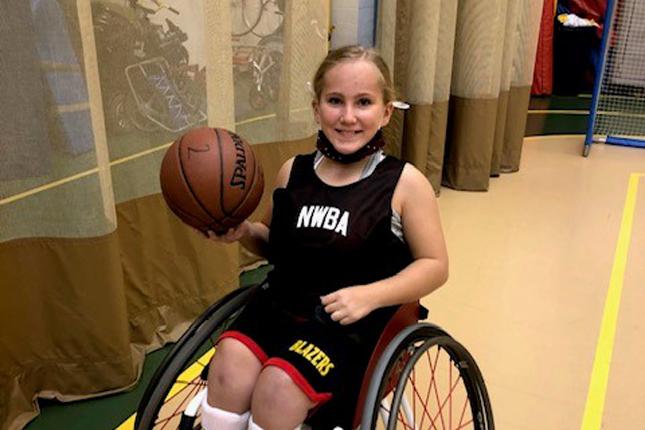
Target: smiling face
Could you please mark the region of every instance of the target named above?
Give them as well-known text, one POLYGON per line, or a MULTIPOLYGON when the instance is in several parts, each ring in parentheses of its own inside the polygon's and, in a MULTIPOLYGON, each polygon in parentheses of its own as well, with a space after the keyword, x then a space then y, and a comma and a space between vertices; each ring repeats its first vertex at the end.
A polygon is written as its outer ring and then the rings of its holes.
POLYGON ((382 78, 378 68, 370 61, 360 59, 340 62, 329 69, 324 76, 324 84, 319 98, 313 102, 315 119, 336 150, 343 154, 352 154, 362 147, 375 135, 378 130, 389 122, 393 110, 392 103, 384 103, 382 78))

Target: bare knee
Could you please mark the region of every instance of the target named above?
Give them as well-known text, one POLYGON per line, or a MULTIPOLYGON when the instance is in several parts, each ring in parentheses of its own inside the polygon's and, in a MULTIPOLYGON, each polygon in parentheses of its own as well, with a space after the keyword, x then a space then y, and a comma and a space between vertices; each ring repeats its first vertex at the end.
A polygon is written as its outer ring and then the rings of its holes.
POLYGON ((209 366, 208 381, 208 404, 232 412, 241 413, 250 409, 252 393, 261 369, 261 363, 253 353, 242 343, 234 339, 227 338, 218 343, 215 354, 209 366))
POLYGON ((294 428, 305 420, 308 411, 315 405, 294 382, 286 372, 276 366, 268 366, 262 370, 259 376, 253 393, 252 404, 252 412, 255 422, 266 430, 294 428))

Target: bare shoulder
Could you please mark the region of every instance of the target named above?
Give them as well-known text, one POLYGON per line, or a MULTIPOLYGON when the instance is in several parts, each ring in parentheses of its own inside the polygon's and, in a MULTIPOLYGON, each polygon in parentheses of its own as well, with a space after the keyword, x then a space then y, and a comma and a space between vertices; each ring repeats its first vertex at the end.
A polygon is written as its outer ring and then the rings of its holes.
POLYGON ((435 193, 433 187, 423 173, 420 172, 415 166, 410 163, 406 163, 403 170, 393 196, 393 208, 401 213, 406 205, 414 201, 419 202, 435 200, 435 193))
MULTIPOLYGON (((291 170, 295 157, 293 157, 284 162, 278 171, 275 180, 274 190, 280 188, 286 188, 289 178, 291 170)), ((270 199, 261 222, 269 228, 271 224, 273 205, 273 201, 274 200, 270 199)))
POLYGON ((295 157, 292 157, 286 161, 280 168, 278 172, 276 177, 275 188, 285 188, 288 182, 290 175, 291 170, 295 157))
POLYGON ((420 171, 413 165, 410 163, 406 163, 402 173, 400 181, 406 187, 420 187, 432 192, 434 194, 432 186, 424 174, 420 171))

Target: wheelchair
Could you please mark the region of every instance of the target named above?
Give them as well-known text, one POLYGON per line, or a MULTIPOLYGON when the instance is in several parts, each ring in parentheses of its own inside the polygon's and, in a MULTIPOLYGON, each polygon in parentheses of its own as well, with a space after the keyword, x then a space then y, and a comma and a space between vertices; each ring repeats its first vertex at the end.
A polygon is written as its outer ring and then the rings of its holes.
MULTIPOLYGON (((482 375, 473 357, 464 347, 438 326, 420 321, 428 315, 418 302, 401 306, 389 322, 379 339, 367 368, 356 404, 352 429, 443 429, 494 430, 494 423, 491 405, 482 375)), ((190 327, 168 353, 153 376, 140 402, 135 419, 135 430, 181 429, 201 429, 199 407, 206 392, 208 365, 215 351, 214 345, 220 334, 228 327, 251 297, 260 289, 269 287, 266 283, 244 287, 233 291, 207 309, 190 327)), ((302 429, 320 430, 314 419, 303 424, 302 429)))

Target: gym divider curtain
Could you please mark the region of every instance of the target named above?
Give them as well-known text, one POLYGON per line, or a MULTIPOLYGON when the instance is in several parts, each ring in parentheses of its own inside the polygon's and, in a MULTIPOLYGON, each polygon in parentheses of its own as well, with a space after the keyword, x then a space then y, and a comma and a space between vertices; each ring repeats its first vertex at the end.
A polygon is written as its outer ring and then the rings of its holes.
POLYGON ((175 9, 161 8, 152 0, 3 0, 0 4, 0 120, 0 386, 0 429, 20 429, 38 414, 37 396, 71 400, 117 392, 134 385, 140 374, 145 353, 177 338, 192 320, 219 297, 237 285, 240 266, 250 262, 237 246, 215 244, 180 223, 167 209, 160 195, 158 172, 163 153, 173 140, 191 127, 208 125, 234 129, 252 143, 261 160, 269 190, 278 167, 290 154, 312 150, 316 128, 311 111, 307 84, 328 48, 329 8, 327 0, 263 1, 264 9, 241 10, 244 2, 225 0, 167 1, 175 9))
MULTIPOLYGON (((71 400, 124 390, 137 382, 145 353, 175 339, 203 309, 237 284, 239 269, 257 261, 234 246, 215 244, 181 224, 167 209, 159 193, 158 170, 165 148, 188 128, 205 125, 232 128, 252 143, 264 168, 267 189, 271 189, 277 169, 289 156, 313 149, 316 127, 311 114, 311 95, 307 84, 327 50, 330 5, 328 0, 278 0, 251 2, 220 0, 168 1, 172 9, 159 9, 153 0, 3 0, 0 4, 0 100, 0 277, 0 428, 18 429, 38 414, 37 396, 71 400), (258 3, 265 9, 247 10, 240 6, 258 3)), ((543 0, 380 0, 378 47, 392 68, 397 90, 412 109, 397 113, 386 133, 389 151, 405 157, 426 173, 438 192, 442 185, 463 190, 487 190, 490 176, 518 170, 543 0)), ((270 196, 266 191, 254 218, 262 213, 270 196)))
POLYGON ((381 0, 379 13, 378 46, 393 70, 395 85, 403 100, 411 104, 411 108, 403 114, 398 112, 387 131, 389 149, 411 162, 427 175, 437 193, 444 186, 460 190, 483 191, 488 189, 491 176, 519 170, 522 144, 528 108, 543 0, 381 0))

